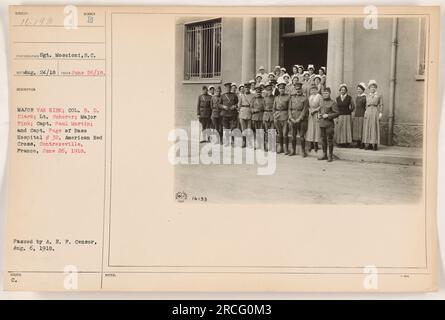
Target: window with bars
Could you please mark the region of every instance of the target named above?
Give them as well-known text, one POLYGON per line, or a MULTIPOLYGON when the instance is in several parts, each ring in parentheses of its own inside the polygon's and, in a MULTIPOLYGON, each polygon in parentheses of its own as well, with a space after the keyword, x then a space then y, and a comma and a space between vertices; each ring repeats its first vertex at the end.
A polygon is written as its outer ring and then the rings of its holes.
POLYGON ((185 24, 185 40, 184 47, 185 51, 184 78, 186 80, 199 80, 220 79, 221 73, 221 19, 215 19, 202 22, 189 24, 185 24))

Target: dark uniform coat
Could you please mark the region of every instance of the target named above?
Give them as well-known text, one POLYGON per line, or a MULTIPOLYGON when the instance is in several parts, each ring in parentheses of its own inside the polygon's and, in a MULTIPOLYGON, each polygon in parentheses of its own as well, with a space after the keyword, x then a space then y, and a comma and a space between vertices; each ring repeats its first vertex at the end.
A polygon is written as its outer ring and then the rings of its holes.
POLYGON ((197 108, 197 113, 199 117, 206 118, 210 118, 210 117, 212 113, 211 104, 211 98, 213 97, 208 94, 202 94, 198 97, 197 108))
POLYGON ((211 117, 214 118, 218 118, 220 117, 222 98, 222 96, 213 95, 211 101, 211 106, 212 112, 211 117))
POLYGON ((222 107, 221 116, 226 117, 232 117, 236 116, 237 112, 236 108, 238 103, 238 98, 236 94, 231 92, 226 93, 228 92, 222 94, 222 107), (224 108, 225 105, 228 108, 224 108))
POLYGON ((327 100, 323 98, 320 104, 319 117, 320 115, 319 122, 319 126, 322 128, 334 127, 334 120, 339 114, 336 102, 334 100, 330 99, 327 100), (326 118, 321 117, 325 114, 329 116, 326 118))

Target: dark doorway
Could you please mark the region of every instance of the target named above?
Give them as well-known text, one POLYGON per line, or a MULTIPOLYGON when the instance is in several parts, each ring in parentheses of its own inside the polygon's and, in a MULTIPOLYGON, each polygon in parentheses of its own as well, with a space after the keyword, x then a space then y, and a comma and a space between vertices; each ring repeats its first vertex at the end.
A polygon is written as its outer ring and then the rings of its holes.
POLYGON ((318 69, 321 65, 326 67, 327 61, 327 51, 328 35, 327 31, 322 33, 306 35, 286 35, 281 37, 281 42, 280 65, 285 67, 288 73, 292 74, 292 66, 296 64, 303 65, 306 71, 308 64, 312 64, 316 67, 315 73, 318 73, 318 69))

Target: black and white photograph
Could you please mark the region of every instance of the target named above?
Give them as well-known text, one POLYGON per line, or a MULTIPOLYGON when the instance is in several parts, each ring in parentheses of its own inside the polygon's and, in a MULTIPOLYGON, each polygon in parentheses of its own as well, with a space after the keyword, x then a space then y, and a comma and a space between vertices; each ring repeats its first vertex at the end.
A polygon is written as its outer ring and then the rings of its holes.
POLYGON ((162 312, 170 318, 232 318, 252 316, 281 318, 280 309, 251 299, 304 299, 312 297, 349 299, 384 298, 443 298, 444 292, 440 277, 444 252, 439 252, 443 218, 443 124, 444 79, 442 70, 444 35, 439 28, 443 7, 428 5, 333 4, 274 2, 127 5, 60 4, 56 5, 12 5, 4 9, 4 91, 9 96, 0 113, 6 115, 4 166, 1 213, 6 216, 1 244, 0 298, 68 297, 179 298, 162 312), (202 304, 196 299, 211 298, 236 299, 220 304, 202 304))
POLYGON ((372 16, 372 9, 369 16, 356 17, 323 16, 297 17, 178 17, 176 21, 175 58, 175 122, 186 141, 176 142, 175 200, 181 202, 242 203, 357 204, 403 204, 420 202, 423 193, 425 108, 428 99, 425 95, 428 21, 423 16, 372 16))

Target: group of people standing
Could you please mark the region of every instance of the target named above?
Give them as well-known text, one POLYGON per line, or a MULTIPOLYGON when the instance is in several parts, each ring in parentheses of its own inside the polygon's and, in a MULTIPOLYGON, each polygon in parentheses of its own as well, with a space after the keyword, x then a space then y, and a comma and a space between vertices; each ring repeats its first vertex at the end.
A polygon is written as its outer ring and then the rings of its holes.
MULTIPOLYGON (((255 146, 292 156, 296 154, 297 136, 300 140, 301 155, 306 158, 307 152, 318 151, 320 142, 323 152, 319 159, 333 161, 334 140, 338 147, 356 147, 377 150, 380 139, 379 121, 382 116, 383 102, 382 97, 377 91, 377 82, 371 79, 368 83, 357 83, 355 100, 350 94, 346 84, 340 84, 338 88, 339 93, 335 100, 331 98, 331 89, 326 86, 326 67, 320 67, 316 75, 314 66, 310 64, 305 71, 302 65, 293 66, 292 75, 287 74, 285 67, 276 66, 272 72, 267 73, 264 67, 260 67, 255 79, 239 85, 232 82, 224 82, 224 93, 221 87, 203 86, 202 93, 198 98, 197 113, 203 130, 212 129, 217 130, 222 142, 223 131, 238 128, 243 131, 250 128, 254 133, 259 129, 269 130, 275 128, 277 135, 276 146, 270 146, 265 133, 265 146, 255 146)), ((243 140, 243 148, 247 141, 243 140)))

